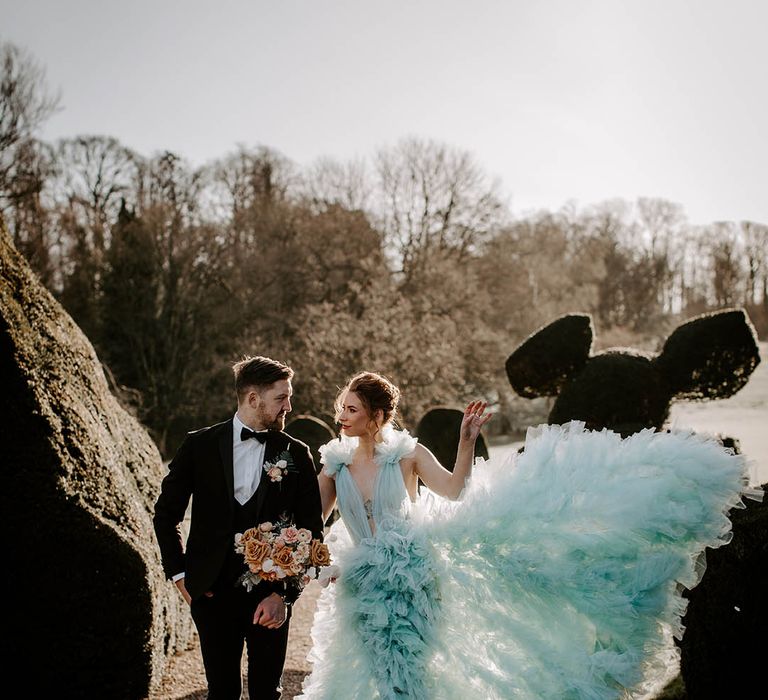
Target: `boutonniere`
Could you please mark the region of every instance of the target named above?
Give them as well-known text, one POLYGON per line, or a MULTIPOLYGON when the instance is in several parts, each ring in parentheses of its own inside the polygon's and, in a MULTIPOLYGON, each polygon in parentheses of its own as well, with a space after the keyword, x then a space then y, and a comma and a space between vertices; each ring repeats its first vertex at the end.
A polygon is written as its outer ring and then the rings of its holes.
POLYGON ((281 482, 284 477, 290 472, 295 472, 293 458, 289 451, 290 446, 280 454, 274 462, 265 462, 263 468, 272 482, 281 482))

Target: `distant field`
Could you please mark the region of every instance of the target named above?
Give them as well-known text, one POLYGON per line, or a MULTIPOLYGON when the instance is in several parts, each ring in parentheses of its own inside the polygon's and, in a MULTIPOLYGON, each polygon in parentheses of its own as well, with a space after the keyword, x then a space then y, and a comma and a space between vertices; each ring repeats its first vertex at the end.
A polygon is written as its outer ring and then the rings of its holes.
POLYGON ((748 458, 752 471, 752 484, 760 484, 768 482, 768 343, 762 342, 760 346, 761 361, 747 384, 739 393, 728 399, 706 402, 684 402, 673 404, 670 417, 670 427, 691 428, 699 432, 735 437, 739 440, 742 453, 748 458))

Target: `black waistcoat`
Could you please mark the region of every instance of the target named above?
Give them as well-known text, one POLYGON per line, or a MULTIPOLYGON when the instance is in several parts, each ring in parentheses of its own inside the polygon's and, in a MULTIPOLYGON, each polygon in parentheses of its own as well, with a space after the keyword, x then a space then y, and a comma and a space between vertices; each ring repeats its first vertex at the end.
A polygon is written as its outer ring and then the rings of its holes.
POLYGON ((257 500, 259 489, 268 487, 264 482, 268 480, 262 476, 259 487, 245 504, 240 504, 233 496, 233 529, 231 535, 232 548, 228 553, 214 588, 220 590, 233 587, 237 584, 237 580, 246 570, 243 557, 234 550, 234 538, 236 533, 241 533, 250 528, 258 525, 257 519, 258 515, 257 506, 257 500))

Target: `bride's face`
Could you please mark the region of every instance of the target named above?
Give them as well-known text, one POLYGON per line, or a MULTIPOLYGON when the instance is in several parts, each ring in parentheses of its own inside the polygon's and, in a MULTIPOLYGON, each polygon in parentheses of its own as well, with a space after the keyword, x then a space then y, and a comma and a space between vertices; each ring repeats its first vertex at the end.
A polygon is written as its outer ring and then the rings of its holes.
POLYGON ((372 434, 375 427, 365 407, 355 392, 348 391, 342 396, 341 403, 341 410, 338 416, 338 421, 340 425, 342 434, 348 437, 356 437, 368 434, 372 434))

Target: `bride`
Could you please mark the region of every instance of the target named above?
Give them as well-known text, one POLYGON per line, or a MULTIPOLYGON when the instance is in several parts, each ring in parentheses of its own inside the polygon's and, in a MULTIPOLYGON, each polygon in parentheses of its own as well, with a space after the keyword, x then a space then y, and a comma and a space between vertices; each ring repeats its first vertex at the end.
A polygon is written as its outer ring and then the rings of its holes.
POLYGON ((744 460, 722 449, 719 443, 689 434, 642 432, 624 440, 610 431, 587 432, 579 422, 529 430, 523 453, 508 460, 480 461, 472 475, 475 440, 490 417, 483 402, 471 402, 464 412, 456 461, 452 473, 409 433, 392 428, 401 392, 385 377, 365 371, 353 377, 337 397, 336 410, 342 436, 321 447, 323 469, 319 477, 325 519, 337 503, 341 517, 327 537, 339 574, 321 596, 313 627, 312 672, 302 687, 304 700, 519 698, 618 698, 670 663, 669 631, 679 636, 685 605, 679 586, 692 587, 699 581, 703 549, 726 543, 731 526, 726 512, 750 494, 744 460), (419 493, 419 480, 430 490, 419 493))

